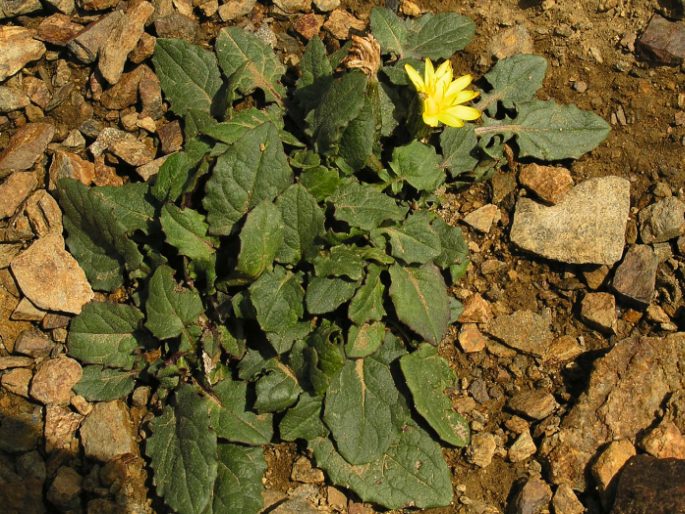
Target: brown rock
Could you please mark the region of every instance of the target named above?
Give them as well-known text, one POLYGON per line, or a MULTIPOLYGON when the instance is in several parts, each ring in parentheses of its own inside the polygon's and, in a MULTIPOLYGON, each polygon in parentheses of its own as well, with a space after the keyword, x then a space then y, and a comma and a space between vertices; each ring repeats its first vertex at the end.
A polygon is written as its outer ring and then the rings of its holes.
POLYGON ((461 326, 458 337, 458 341, 460 346, 465 353, 472 353, 479 352, 485 349, 487 344, 487 338, 483 336, 475 323, 466 323, 461 326))
POLYGON ((90 25, 82 32, 68 43, 67 47, 78 59, 87 64, 94 63, 101 48, 106 42, 108 37, 114 28, 122 25, 125 15, 123 11, 119 10, 112 12, 90 25))
POLYGON ((136 440, 135 429, 131 421, 127 406, 123 401, 115 401, 96 403, 91 413, 87 417, 80 428, 80 435, 86 456, 105 462, 119 455, 128 454, 138 455, 138 447, 136 440))
POLYGON ((60 208, 55 199, 46 191, 41 189, 33 193, 26 203, 24 208, 24 212, 28 220, 35 235, 41 238, 46 236, 51 233, 62 234, 63 230, 62 217, 62 213, 60 208))
POLYGON ((579 501, 572 488, 565 484, 561 484, 557 489, 554 495, 552 502, 555 514, 582 514, 586 512, 585 508, 581 502, 579 501))
POLYGON ((198 38, 198 34, 200 29, 198 22, 178 12, 174 11, 168 15, 157 18, 154 23, 156 33, 158 37, 181 39, 191 42, 195 42, 198 38))
POLYGON ((42 437, 43 431, 43 407, 30 402, 23 398, 0 389, 0 450, 13 454, 29 451, 35 448, 42 437))
POLYGON ((22 91, 8 86, 0 86, 0 113, 5 113, 10 112, 24 108, 29 105, 30 101, 26 94, 22 91))
POLYGON ((616 499, 611 514, 672 514, 685 512, 685 461, 674 459, 659 459, 646 455, 639 455, 632 458, 626 463, 618 480, 616 492, 616 499))
POLYGON ((673 421, 662 421, 658 426, 653 429, 642 438, 641 445, 645 451, 654 457, 662 459, 669 458, 685 459, 685 438, 673 421))
POLYGON ((152 119, 156 120, 161 118, 165 112, 161 92, 161 87, 159 81, 156 76, 142 78, 139 84, 139 93, 142 106, 142 110, 141 114, 144 116, 150 116, 152 119))
POLYGON ((100 11, 109 9, 117 6, 120 0, 78 0, 79 6, 83 9, 89 11, 100 11))
POLYGON ((40 331, 32 328, 22 332, 15 341, 14 352, 29 356, 34 358, 47 357, 51 352, 55 345, 40 331))
POLYGON ((35 77, 28 76, 23 78, 23 86, 26 93, 32 102, 41 108, 46 109, 52 99, 52 95, 44 81, 35 77))
POLYGON ((600 288, 604 283, 610 271, 610 267, 603 265, 597 266, 587 270, 582 271, 583 278, 590 289, 595 290, 600 288))
POLYGON ((478 467, 484 468, 490 465, 494 456, 497 446, 496 440, 494 434, 484 432, 482 433, 478 433, 472 436, 470 444, 467 450, 467 460, 478 467))
POLYGON ((100 157, 105 151, 109 150, 114 143, 127 137, 135 139, 135 137, 121 130, 111 127, 106 127, 99 132, 95 141, 88 148, 93 157, 100 157))
POLYGON ((542 420, 554 412, 558 405, 553 395, 543 390, 531 390, 518 393, 509 400, 508 404, 509 408, 516 412, 524 415, 531 419, 542 420))
POLYGON ((528 164, 521 169, 519 176, 519 180, 521 184, 536 195, 539 199, 552 205, 559 203, 574 184, 570 172, 567 168, 548 166, 543 166, 535 164, 528 164))
POLYGON ((11 268, 19 286, 24 294, 40 309, 67 312, 75 314, 80 313, 83 305, 91 300, 94 295, 83 271, 73 257, 64 250, 64 242, 61 235, 54 233, 39 239, 26 250, 12 261, 11 268))
POLYGON ((129 61, 135 64, 139 64, 151 57, 154 53, 156 45, 156 38, 146 32, 143 32, 136 46, 129 54, 129 61))
POLYGON ((19 71, 28 63, 39 59, 43 56, 46 50, 45 45, 41 42, 33 38, 36 32, 20 26, 10 25, 0 26, 0 46, 3 50, 0 54, 0 83, 19 71))
POLYGON ((616 304, 614 296, 608 293, 587 293, 584 297, 581 303, 581 307, 580 316, 583 322, 589 326, 602 332, 608 334, 616 333, 617 316, 616 311, 616 304))
POLYGON ((644 244, 663 242, 676 238, 681 235, 685 229, 685 203, 676 198, 671 196, 663 199, 646 207, 639 212, 638 217, 640 225, 640 236, 644 244))
POLYGON ((48 4, 52 6, 59 11, 65 15, 69 15, 73 13, 75 9, 75 0, 46 0, 48 4))
POLYGON ((20 128, 12 137, 6 149, 0 155, 0 179, 8 175, 11 171, 18 170, 27 170, 33 167, 34 163, 40 158, 52 139, 54 134, 54 125, 45 123, 31 123, 20 128))
POLYGON ((128 511, 140 514, 151 514, 155 512, 151 506, 151 501, 148 497, 146 463, 141 457, 130 454, 126 454, 116 457, 103 466, 99 475, 101 480, 114 494, 116 500, 119 505, 126 505, 128 511))
POLYGON ((56 358, 43 361, 38 367, 31 384, 30 394, 35 399, 45 404, 60 404, 65 405, 69 403, 72 387, 81 379, 82 373, 82 369, 79 363, 75 360, 65 356, 60 356, 56 358))
POLYGON ((0 5, 0 19, 10 18, 34 12, 41 9, 41 3, 37 0, 21 0, 19 1, 3 1, 0 5))
POLYGON ((219 15, 222 21, 231 21, 250 14, 256 3, 256 0, 230 0, 218 7, 219 15))
POLYGON ((131 134, 126 134, 126 137, 113 142, 109 149, 112 153, 132 166, 141 166, 150 162, 155 158, 156 149, 146 144, 131 134))
POLYGON ((343 9, 334 9, 323 26, 335 38, 342 40, 348 39, 350 29, 361 30, 365 29, 365 23, 343 9))
POLYGON ((145 23, 154 11, 154 7, 148 1, 142 1, 127 10, 125 17, 111 28, 111 32, 99 52, 98 68, 105 79, 111 84, 116 84, 121 77, 128 55, 136 46, 144 30, 145 23))
POLYGON ((670 22, 656 13, 650 21, 641 37, 638 39, 636 47, 641 54, 648 59, 660 64, 673 65, 677 65, 681 63, 685 60, 685 27, 682 23, 670 22))
POLYGON ((82 415, 72 411, 67 406, 57 405, 46 405, 45 428, 45 450, 48 454, 58 451, 63 451, 73 455, 78 453, 79 443, 76 437, 76 433, 84 417, 82 415))
POLYGON ((70 401, 71 406, 80 414, 83 416, 87 416, 93 409, 93 405, 89 402, 81 395, 73 395, 70 401))
POLYGON ((0 186, 0 198, 2 198, 2 203, 0 203, 0 219, 6 218, 12 216, 29 195, 37 186, 38 182, 35 174, 30 172, 13 172, 0 186))
POLYGON ((12 320, 19 321, 41 321, 45 315, 45 311, 38 308, 24 296, 20 301, 15 308, 10 317, 12 320))
POLYGON ((157 131, 160 140, 161 148, 163 154, 169 154, 180 150, 183 144, 183 135, 179 120, 175 120, 160 127, 157 131))
POLYGON ((531 311, 521 310, 509 315, 501 315, 487 325, 484 331, 503 342, 508 346, 522 352, 538 356, 544 355, 549 344, 553 340, 553 335, 550 330, 550 323, 548 319, 531 311))
POLYGON ((300 12, 308 12, 311 8, 312 0, 274 0, 274 6, 278 12, 289 14, 300 12))
POLYGON ((163 164, 166 160, 171 154, 169 154, 156 159, 140 167, 136 168, 136 171, 141 178, 145 181, 147 181, 152 177, 156 175, 163 164))
POLYGON ((293 465, 291 473, 291 479, 297 482, 313 484, 322 484, 325 480, 325 478, 322 470, 314 467, 309 459, 303 456, 297 459, 293 465))
POLYGON ((92 184, 95 174, 94 164, 93 163, 83 159, 76 154, 65 151, 55 151, 49 170, 50 182, 56 187, 57 183, 60 179, 67 178, 78 180, 87 186, 92 184))
POLYGON ((521 489, 515 495, 508 510, 514 514, 537 514, 547 508, 552 498, 552 493, 551 489, 547 483, 541 479, 536 477, 530 477, 525 483, 521 489))
POLYGON ((54 505, 65 511, 76 509, 80 506, 80 498, 82 487, 83 478, 71 467, 64 466, 59 468, 55 477, 47 493, 47 499, 54 505))
POLYGON ((145 79, 156 81, 155 73, 146 65, 140 65, 130 72, 124 73, 118 82, 107 90, 103 92, 100 101, 102 105, 109 109, 116 110, 121 110, 133 105, 138 101, 138 88, 141 81, 145 79))
POLYGON ((123 183, 123 179, 116 174, 116 169, 105 164, 104 156, 100 156, 95 159, 95 169, 96 173, 94 183, 97 186, 121 186, 123 183))
POLYGON ((636 454, 635 446, 629 441, 625 439, 611 442, 607 448, 602 452, 592 467, 592 474, 597 484, 600 496, 605 505, 610 505, 613 498, 616 485, 614 479, 628 460, 636 454))
POLYGON ((29 368, 15 368, 4 373, 0 379, 0 384, 8 391, 12 393, 28 399, 29 393, 29 385, 34 373, 29 368))
POLYGON ((626 299, 645 305, 650 304, 654 295, 658 262, 658 258, 649 245, 634 245, 628 250, 621 263, 616 270, 612 283, 613 290, 626 299))
POLYGON ((530 432, 527 430, 522 433, 519 436, 511 446, 508 451, 508 457, 510 461, 515 463, 524 461, 535 454, 537 450, 537 448, 531 436, 530 432))
POLYGON ((68 42, 74 38, 83 30, 83 26, 72 21, 71 17, 61 13, 56 13, 43 19, 38 26, 36 38, 54 45, 61 46, 66 46, 68 42))
POLYGON ((490 231, 492 224, 497 222, 501 217, 500 211, 496 205, 492 204, 487 204, 466 215, 462 221, 479 232, 487 234, 490 231))
POLYGON ((324 17, 320 15, 311 13, 300 16, 293 25, 296 32, 298 33, 306 39, 309 40, 319 33, 324 22, 324 17))
POLYGON ((68 326, 72 316, 53 313, 48 313, 44 318, 41 323, 41 327, 45 330, 50 330, 58 328, 65 328, 68 326))
POLYGON ((492 317, 492 309, 489 303, 478 293, 474 293, 464 301, 464 307, 459 319, 459 323, 486 323, 490 321, 492 317))

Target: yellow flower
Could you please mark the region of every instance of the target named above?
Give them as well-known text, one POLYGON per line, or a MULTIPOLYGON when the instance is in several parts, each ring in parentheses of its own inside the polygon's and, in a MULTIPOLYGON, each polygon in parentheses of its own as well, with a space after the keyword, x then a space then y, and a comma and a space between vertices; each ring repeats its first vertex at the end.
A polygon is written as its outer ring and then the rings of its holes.
POLYGON ((479 92, 464 89, 473 81, 471 75, 465 75, 454 79, 451 61, 445 61, 435 70, 431 60, 426 57, 424 75, 423 79, 411 65, 405 63, 405 70, 423 101, 423 110, 422 117, 425 124, 436 128, 440 122, 451 127, 462 127, 465 121, 470 121, 478 119, 482 113, 473 107, 461 105, 472 100, 478 96, 479 92))

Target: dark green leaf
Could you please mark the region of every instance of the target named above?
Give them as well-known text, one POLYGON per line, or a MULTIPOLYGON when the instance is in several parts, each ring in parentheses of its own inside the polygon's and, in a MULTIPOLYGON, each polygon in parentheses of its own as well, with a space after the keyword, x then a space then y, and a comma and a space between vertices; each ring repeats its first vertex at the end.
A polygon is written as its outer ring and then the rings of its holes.
POLYGON ((306 188, 298 184, 289 187, 277 200, 277 205, 280 210, 284 224, 284 241, 276 257, 279 262, 287 264, 297 264, 301 258, 311 256, 315 249, 315 241, 324 231, 324 213, 318 205, 316 198, 309 193, 306 188))
POLYGON ((255 278, 271 267, 275 258, 283 244, 284 236, 284 225, 280 210, 268 199, 259 204, 248 214, 244 225, 240 233, 240 252, 238 256, 237 270, 248 277, 255 278))
POLYGON ((365 264, 355 246, 342 245, 338 245, 331 248, 329 253, 321 254, 312 260, 314 265, 316 275, 322 277, 347 277, 353 280, 359 280, 363 277, 365 264))
POLYGON ((437 14, 427 14, 417 19, 409 20, 410 33, 407 40, 406 56, 412 56, 418 58, 428 57, 432 59, 448 58, 458 51, 463 49, 472 39, 475 33, 475 25, 469 18, 453 13, 439 13, 437 14))
POLYGON ((440 135, 440 144, 443 154, 443 160, 440 166, 446 168, 450 173, 453 178, 463 173, 472 171, 478 163, 478 159, 472 156, 472 152, 477 146, 477 139, 473 127, 469 125, 460 128, 446 127, 440 135))
POLYGON ((294 441, 298 439, 311 440, 317 437, 323 437, 327 436, 329 432, 321 420, 321 416, 324 398, 303 393, 296 404, 288 410, 279 425, 279 429, 281 438, 286 441, 294 441))
POLYGON ((256 514, 262 510, 263 502, 262 498, 263 488, 262 479, 267 468, 262 448, 249 448, 232 444, 219 443, 217 448, 218 464, 218 471, 214 489, 211 514, 256 514))
POLYGON ((383 296, 385 287, 380 278, 381 268, 375 265, 369 265, 367 275, 364 284, 357 291, 352 299, 348 308, 348 317, 356 324, 361 325, 368 321, 380 321, 385 314, 385 310, 383 306, 383 296))
POLYGON ((155 183, 152 189, 152 193, 154 197, 161 201, 176 201, 192 180, 192 176, 194 171, 198 166, 200 162, 210 150, 210 146, 206 143, 198 139, 192 139, 186 143, 183 151, 175 153, 169 156, 162 165, 157 175, 155 183))
POLYGON ((363 168, 372 154, 376 137, 376 128, 377 120, 370 99, 367 97, 357 117, 351 120, 343 132, 339 144, 339 149, 338 153, 346 162, 350 166, 356 170, 363 168))
POLYGON ((322 201, 334 193, 340 183, 339 172, 335 169, 331 169, 319 166, 305 170, 299 176, 300 183, 315 197, 317 201, 322 201))
POLYGON ((297 325, 304 312, 304 291, 297 276, 277 265, 273 271, 267 271, 249 287, 249 298, 255 309, 257 320, 261 328, 266 332, 282 333, 297 325))
POLYGON ((360 326, 354 325, 351 326, 348 333, 348 340, 346 344, 345 349, 347 356, 351 358, 364 358, 374 353, 382 344, 385 333, 385 326, 381 323, 364 324, 360 326))
POLYGON ((537 90, 542 86, 547 67, 547 60, 542 56, 517 54, 500 61, 484 77, 492 87, 492 91, 484 95, 479 105, 479 109, 486 110, 494 116, 497 110, 498 102, 502 102, 505 108, 512 108, 514 103, 525 102, 533 99, 537 90))
POLYGON ((135 385, 136 372, 116 370, 99 366, 83 366, 83 374, 80 380, 74 387, 74 391, 89 401, 110 401, 124 398, 129 395, 135 385))
POLYGON ((443 170, 440 166, 440 159, 432 146, 424 144, 418 141, 412 141, 409 145, 398 147, 393 150, 392 160, 390 165, 398 177, 406 181, 419 191, 425 191, 432 192, 445 181, 445 174, 443 170))
POLYGON ((399 226, 391 226, 377 230, 389 238, 393 256, 409 265, 415 263, 422 264, 430 261, 442 254, 442 248, 439 236, 431 227, 429 214, 424 211, 418 211, 411 215, 399 226))
POLYGON ((235 143, 247 132, 265 123, 271 122, 280 129, 283 123, 282 117, 283 113, 281 109, 274 105, 266 109, 262 110, 253 107, 236 112, 232 116, 229 120, 219 123, 209 123, 199 127, 201 133, 225 144, 229 145, 235 143))
POLYGON ((307 309, 310 314, 321 314, 333 311, 342 304, 351 299, 358 286, 357 282, 350 282, 341 278, 313 277, 308 284, 305 298, 307 309))
POLYGON ((458 227, 454 227, 448 224, 440 218, 435 218, 431 224, 432 229, 438 234, 441 242, 442 251, 440 255, 434 259, 434 263, 442 269, 448 268, 456 263, 468 262, 468 248, 461 231, 458 227))
POLYGON ((271 414, 256 414, 247 410, 247 382, 234 381, 228 378, 215 385, 213 390, 221 405, 210 404, 211 426, 218 436, 232 442, 254 445, 268 444, 271 440, 273 435, 273 422, 271 414))
POLYGON ((334 205, 336 218, 347 223, 352 226, 367 230, 376 229, 383 221, 390 220, 399 221, 403 219, 407 209, 399 206, 392 197, 376 191, 370 187, 353 182, 349 182, 341 185, 338 189, 330 198, 330 202, 334 205))
POLYGON ((409 32, 404 21, 388 8, 376 7, 371 11, 370 22, 371 28, 373 35, 379 43, 383 53, 393 53, 399 56, 403 55, 407 39, 409 32))
POLYGON ((256 383, 256 394, 255 409, 261 412, 277 412, 282 411, 295 404, 302 390, 296 378, 288 367, 281 363, 276 362, 256 383))

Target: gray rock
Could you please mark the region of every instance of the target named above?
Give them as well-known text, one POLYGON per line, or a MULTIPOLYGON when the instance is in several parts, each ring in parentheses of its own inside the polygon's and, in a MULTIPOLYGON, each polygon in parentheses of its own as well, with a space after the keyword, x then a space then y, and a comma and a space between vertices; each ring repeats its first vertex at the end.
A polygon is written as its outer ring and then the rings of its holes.
POLYGON ((41 4, 39 0, 4 0, 0 2, 0 19, 9 18, 31 13, 41 9, 41 4))
POLYGON ((86 456, 105 462, 119 455, 127 453, 138 454, 138 446, 136 440, 136 432, 130 417, 126 403, 118 401, 104 402, 95 404, 93 409, 81 426, 80 435, 86 456))
POLYGON ((668 197, 645 208, 640 211, 638 217, 640 225, 640 236, 644 244, 663 242, 676 238, 682 234, 685 227, 685 204, 675 197, 668 197))
POLYGON ((81 380, 82 372, 81 365, 75 360, 62 355, 54 359, 45 360, 39 365, 32 381, 30 393, 33 398, 45 404, 60 404, 65 405, 69 403, 72 387, 81 380))
POLYGON ((510 315, 503 315, 496 318, 485 327, 486 332, 503 342, 508 346, 522 352, 538 356, 544 355, 547 347, 553 339, 553 335, 549 328, 550 324, 549 319, 533 312, 524 310, 519 310, 510 315))
POLYGON ((96 22, 92 24, 72 40, 68 42, 67 47, 78 59, 87 64, 94 63, 101 48, 105 43, 109 35, 113 29, 123 23, 125 16, 124 12, 120 10, 116 10, 101 18, 96 22))
POLYGON ((658 262, 658 258, 653 251, 648 245, 634 245, 629 249, 621 263, 616 270, 612 283, 613 289, 626 300, 636 302, 640 304, 648 305, 652 300, 654 294, 658 262))
POLYGON ((507 512, 511 514, 538 514, 549 505, 552 498, 552 491, 548 484, 540 478, 534 477, 528 479, 521 489, 517 493, 509 506, 507 512))
POLYGON ((625 239, 625 232, 630 206, 630 183, 626 179, 611 176, 590 179, 574 187, 557 205, 546 207, 527 198, 520 198, 517 203, 510 235, 511 241, 522 249, 549 259, 576 264, 614 264, 622 255, 625 239))
POLYGON ((154 23, 156 32, 159 37, 182 39, 191 42, 195 42, 198 37, 200 29, 199 25, 197 21, 181 14, 177 12, 172 12, 171 14, 157 18, 154 23))

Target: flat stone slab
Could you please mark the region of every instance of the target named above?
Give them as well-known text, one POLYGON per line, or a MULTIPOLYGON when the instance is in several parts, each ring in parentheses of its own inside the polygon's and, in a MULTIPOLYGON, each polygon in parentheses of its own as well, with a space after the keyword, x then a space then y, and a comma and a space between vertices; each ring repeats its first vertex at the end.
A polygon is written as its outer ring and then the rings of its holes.
POLYGON ((551 260, 575 264, 601 264, 612 265, 621 258, 625 242, 625 233, 630 207, 630 182, 620 177, 610 176, 591 179, 581 183, 568 192, 561 202, 556 205, 547 207, 527 198, 520 198, 517 203, 510 235, 511 241, 522 249, 551 260))

